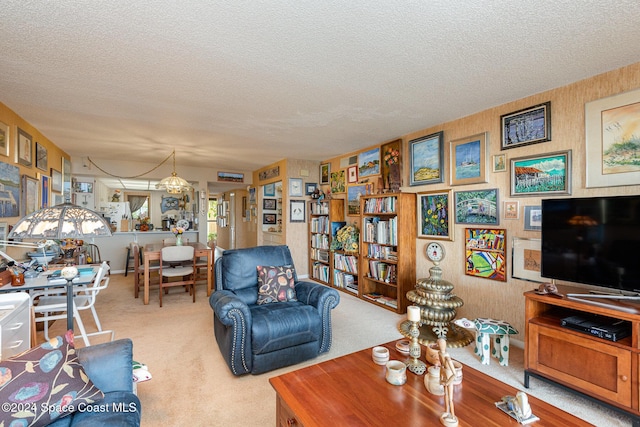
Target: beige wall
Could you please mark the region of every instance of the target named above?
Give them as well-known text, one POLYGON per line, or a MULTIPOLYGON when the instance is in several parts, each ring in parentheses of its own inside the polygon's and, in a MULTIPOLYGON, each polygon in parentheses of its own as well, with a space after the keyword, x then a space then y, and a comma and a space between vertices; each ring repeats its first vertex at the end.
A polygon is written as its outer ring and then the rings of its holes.
MULTIPOLYGON (((585 103, 622 92, 640 88, 640 63, 502 105, 473 115, 408 134, 403 135, 404 186, 402 192, 424 192, 451 188, 455 191, 498 188, 501 211, 505 200, 519 201, 520 207, 520 220, 505 220, 501 218, 498 228, 506 229, 508 245, 508 282, 499 282, 465 275, 464 233, 466 225, 455 225, 454 241, 443 241, 447 256, 441 264, 444 273, 442 277, 455 285, 454 292, 466 302, 458 313, 458 317, 491 317, 508 321, 522 333, 514 339, 524 340, 524 292, 537 287, 536 283, 511 278, 511 241, 513 237, 540 238, 540 232, 524 231, 523 208, 528 205, 540 205, 541 197, 510 197, 509 172, 492 173, 489 165, 488 183, 450 187, 449 146, 450 141, 485 132, 489 133, 489 157, 502 153, 506 154, 508 165, 511 158, 549 153, 564 150, 572 150, 572 197, 607 195, 640 194, 640 186, 631 186, 585 189, 585 103), (500 116, 547 101, 551 102, 551 114, 552 141, 501 151, 500 146, 500 116), (445 146, 445 183, 412 187, 408 187, 408 166, 407 148, 409 140, 444 130, 445 146)), ((429 240, 416 239, 416 265, 418 278, 428 277, 428 270, 432 265, 424 255, 424 248, 429 240)), ((333 171, 339 170, 339 159, 355 153, 350 153, 329 160, 333 171)))

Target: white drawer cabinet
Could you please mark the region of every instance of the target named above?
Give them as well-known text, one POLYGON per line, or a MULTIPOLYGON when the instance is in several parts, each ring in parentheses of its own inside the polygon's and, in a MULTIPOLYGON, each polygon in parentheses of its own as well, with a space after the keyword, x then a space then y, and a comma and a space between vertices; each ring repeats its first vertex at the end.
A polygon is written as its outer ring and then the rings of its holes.
POLYGON ((15 292, 11 293, 0 294, 0 360, 6 359, 12 356, 20 353, 30 348, 30 336, 31 332, 30 321, 30 298, 28 294, 24 292, 15 292))

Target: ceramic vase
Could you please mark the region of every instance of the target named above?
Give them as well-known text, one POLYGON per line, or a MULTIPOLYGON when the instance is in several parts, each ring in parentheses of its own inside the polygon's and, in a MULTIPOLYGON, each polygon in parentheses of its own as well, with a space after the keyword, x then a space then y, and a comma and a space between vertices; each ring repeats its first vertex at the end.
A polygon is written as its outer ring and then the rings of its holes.
POLYGON ((176 236, 176 246, 181 246, 183 245, 182 236, 183 235, 179 234, 177 235, 176 236))

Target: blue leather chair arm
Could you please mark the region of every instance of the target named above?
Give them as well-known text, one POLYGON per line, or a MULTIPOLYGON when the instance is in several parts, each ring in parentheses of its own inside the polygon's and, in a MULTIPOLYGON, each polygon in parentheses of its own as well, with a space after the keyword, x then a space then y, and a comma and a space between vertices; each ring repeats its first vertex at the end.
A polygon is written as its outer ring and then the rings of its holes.
POLYGON ((121 339, 116 341, 85 347, 78 349, 78 358, 88 376, 97 387, 105 393, 117 391, 133 392, 132 358, 133 346, 131 339, 121 339))
POLYGON ((209 301, 214 313, 214 326, 215 336, 224 358, 230 368, 235 375, 240 375, 251 372, 252 367, 251 346, 251 335, 252 317, 248 306, 232 292, 225 290, 217 290, 211 296, 209 301))
POLYGON ((338 291, 334 289, 315 283, 304 281, 300 281, 295 285, 297 298, 300 301, 316 308, 320 314, 322 322, 322 334, 319 353, 323 353, 329 351, 331 347, 332 338, 331 317, 331 310, 339 304, 340 298, 338 291))

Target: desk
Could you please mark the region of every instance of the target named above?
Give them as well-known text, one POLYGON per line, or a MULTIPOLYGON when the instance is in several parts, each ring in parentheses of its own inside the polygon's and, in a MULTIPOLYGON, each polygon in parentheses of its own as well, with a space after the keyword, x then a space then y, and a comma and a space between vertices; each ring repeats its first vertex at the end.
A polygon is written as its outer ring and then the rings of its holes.
MULTIPOLYGON (((164 246, 172 246, 159 243, 153 244, 146 244, 143 251, 144 265, 144 303, 146 306, 149 302, 150 268, 149 267, 152 260, 160 260, 161 250, 164 246)), ((184 244, 195 247, 195 257, 201 257, 206 256, 207 260, 207 296, 211 294, 213 284, 212 271, 213 250, 205 244, 198 242, 184 244)))
MULTIPOLYGON (((439 418, 444 410, 444 397, 430 394, 424 386, 424 375, 420 376, 407 372, 407 382, 402 386, 394 386, 385 381, 386 367, 373 364, 370 348, 271 378, 270 382, 277 393, 277 426, 293 425, 306 427, 331 425, 338 426, 441 426, 439 418)), ((487 426, 519 426, 518 422, 496 408, 494 403, 506 395, 515 395, 518 390, 468 366, 463 366, 463 383, 454 387, 454 404, 460 427, 487 426)), ((533 413, 541 419, 531 426, 590 426, 591 424, 530 395, 529 400, 533 413)), ((388 348, 392 359, 403 360, 407 357, 396 352, 395 341, 383 345, 388 348)))
POLYGON ((82 285, 92 283, 97 273, 97 268, 94 266, 82 265, 77 268, 89 267, 93 267, 93 274, 81 275, 76 277, 70 282, 63 278, 48 280, 48 275, 54 271, 52 270, 42 273, 35 278, 25 278, 25 284, 20 286, 13 286, 9 284, 0 287, 0 293, 13 292, 28 292, 37 289, 67 287, 67 330, 73 330, 73 285, 82 285))

